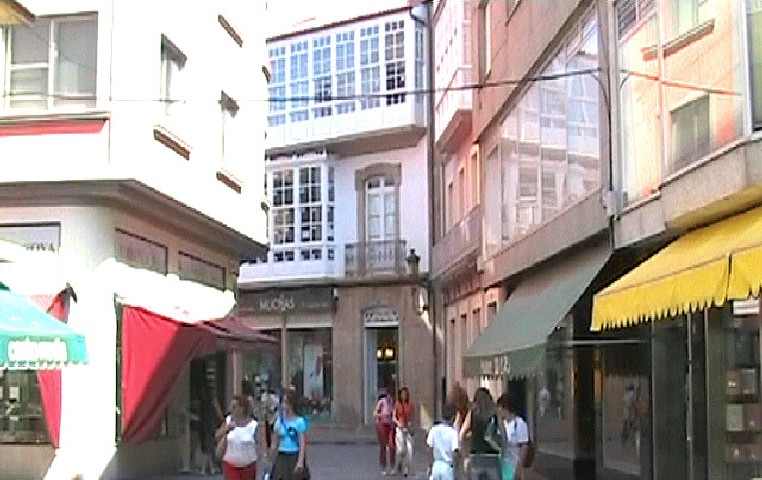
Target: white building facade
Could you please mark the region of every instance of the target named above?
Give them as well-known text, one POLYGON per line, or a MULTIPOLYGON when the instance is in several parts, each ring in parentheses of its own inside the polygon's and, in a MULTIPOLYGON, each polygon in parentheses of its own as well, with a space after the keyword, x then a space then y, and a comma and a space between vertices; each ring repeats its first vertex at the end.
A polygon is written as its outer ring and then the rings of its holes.
MULTIPOLYGON (((431 420, 435 386, 433 372, 434 335, 427 310, 425 280, 428 270, 428 194, 427 190, 425 26, 414 21, 407 6, 271 38, 267 44, 272 73, 267 140, 267 186, 269 206, 270 250, 264 259, 242 266, 239 279, 239 314, 254 327, 282 337, 281 363, 274 373, 282 384, 295 386, 312 410, 313 417, 348 424, 370 423, 378 391, 408 386, 423 418, 431 420)), ((248 365, 254 375, 265 373, 261 358, 248 365)))
MULTIPOLYGON (((156 2, 148 13, 146 2, 59 1, 25 0, 24 5, 37 17, 29 25, 0 26, 0 156, 5 164, 0 180, 0 239, 24 245, 38 256, 33 268, 5 268, 2 281, 21 293, 36 295, 58 292, 68 281, 79 297, 72 305, 68 324, 86 335, 90 364, 62 371, 60 446, 50 446, 41 412, 39 387, 32 372, 4 373, 4 392, 25 409, 0 421, 0 478, 106 478, 143 477, 162 472, 172 473, 189 466, 190 435, 186 413, 189 409, 190 373, 187 367, 172 390, 162 426, 150 440, 129 447, 120 442, 119 304, 131 304, 169 316, 180 310, 188 322, 225 316, 234 307, 234 289, 240 262, 260 256, 267 237, 262 162, 265 140, 267 63, 264 45, 265 2, 228 1, 190 6, 179 0, 156 2)), ((228 355, 228 370, 237 357, 228 355)))

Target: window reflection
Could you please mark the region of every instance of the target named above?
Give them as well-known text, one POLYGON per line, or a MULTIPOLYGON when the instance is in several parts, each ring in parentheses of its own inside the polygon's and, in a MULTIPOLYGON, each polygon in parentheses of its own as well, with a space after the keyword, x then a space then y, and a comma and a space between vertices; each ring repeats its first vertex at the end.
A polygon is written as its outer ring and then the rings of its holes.
MULTIPOLYGON (((589 72, 534 83, 526 91, 516 106, 503 122, 501 130, 502 213, 503 241, 524 235, 537 225, 550 220, 600 187, 599 108, 600 88, 595 78, 589 72)), ((543 75, 571 73, 598 68, 598 37, 596 16, 592 12, 574 29, 574 33, 552 58, 543 75)))

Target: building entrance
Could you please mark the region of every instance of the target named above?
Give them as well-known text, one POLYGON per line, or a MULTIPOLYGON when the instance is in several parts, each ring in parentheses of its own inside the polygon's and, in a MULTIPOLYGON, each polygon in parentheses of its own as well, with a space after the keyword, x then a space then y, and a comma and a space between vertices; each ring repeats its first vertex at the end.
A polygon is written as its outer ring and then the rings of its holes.
POLYGON ((379 393, 382 388, 395 395, 398 387, 398 327, 373 327, 365 329, 365 366, 364 370, 365 382, 364 394, 365 402, 365 424, 372 424, 374 410, 379 393))

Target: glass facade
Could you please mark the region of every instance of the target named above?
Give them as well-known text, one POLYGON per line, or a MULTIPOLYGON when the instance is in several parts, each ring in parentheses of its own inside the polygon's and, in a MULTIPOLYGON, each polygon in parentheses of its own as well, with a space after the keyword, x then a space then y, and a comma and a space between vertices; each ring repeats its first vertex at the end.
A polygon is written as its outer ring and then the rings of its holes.
POLYGON ((40 389, 36 371, 16 371, 0 370, 0 443, 44 443, 49 442, 43 412, 40 389))
POLYGON ((286 338, 287 361, 286 366, 286 379, 289 385, 295 388, 302 401, 304 412, 314 418, 330 418, 333 398, 332 339, 332 328, 325 328, 288 330, 286 338))
MULTIPOLYGON (((243 367, 243 371, 254 384, 258 383, 264 388, 271 388, 276 391, 282 387, 280 350, 278 346, 271 349, 263 348, 259 348, 242 352, 243 367)), ((281 335, 281 330, 263 330, 261 333, 272 336, 280 341, 281 335)))
MULTIPOLYGON (((553 55, 541 75, 563 75, 558 78, 534 83, 525 91, 514 108, 502 122, 500 135, 499 166, 492 171, 501 173, 491 180, 487 177, 485 186, 486 192, 500 192, 501 211, 485 211, 485 216, 500 218, 496 225, 501 225, 499 243, 494 231, 485 231, 486 253, 502 243, 518 238, 582 200, 601 186, 600 155, 600 86, 590 71, 598 68, 598 27, 596 13, 589 12, 571 30, 571 34, 553 55)), ((493 159, 488 155, 485 169, 493 159)))
MULTIPOLYGON (((647 1, 623 0, 616 3, 619 44, 621 119, 621 154, 623 161, 623 188, 626 203, 648 196, 657 190, 664 179, 738 138, 744 133, 746 85, 745 60, 746 45, 742 38, 745 17, 735 0, 679 0, 647 1)), ((753 39, 756 34, 753 26, 749 33, 753 39)), ((755 20, 757 15, 750 11, 749 18, 755 20)))
POLYGON ((572 349, 565 347, 565 343, 572 338, 572 318, 571 313, 561 322, 548 339, 545 368, 535 376, 535 390, 536 397, 534 418, 535 422, 534 429, 537 447, 539 451, 569 459, 574 458, 574 419, 575 413, 574 406, 573 375, 574 355, 572 349))

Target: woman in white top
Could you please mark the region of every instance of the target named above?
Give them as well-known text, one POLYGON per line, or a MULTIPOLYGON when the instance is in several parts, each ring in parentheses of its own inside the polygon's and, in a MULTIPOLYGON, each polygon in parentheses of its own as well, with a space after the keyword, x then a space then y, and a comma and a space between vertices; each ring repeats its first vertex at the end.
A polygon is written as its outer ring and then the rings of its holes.
POLYGON ((259 438, 260 434, 258 423, 253 417, 251 409, 251 403, 245 396, 236 396, 231 413, 225 420, 214 436, 217 442, 224 440, 224 453, 222 457, 223 476, 225 480, 254 480, 256 476, 256 465, 259 447, 262 443, 259 438))
POLYGON ((529 433, 527 424, 517 413, 517 406, 515 401, 506 394, 502 394, 497 400, 498 412, 503 429, 503 444, 501 454, 501 467, 503 479, 508 480, 524 480, 525 474, 523 466, 529 451, 529 433))

